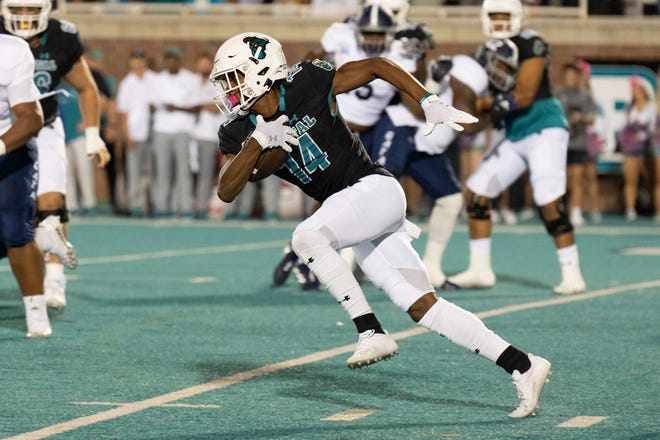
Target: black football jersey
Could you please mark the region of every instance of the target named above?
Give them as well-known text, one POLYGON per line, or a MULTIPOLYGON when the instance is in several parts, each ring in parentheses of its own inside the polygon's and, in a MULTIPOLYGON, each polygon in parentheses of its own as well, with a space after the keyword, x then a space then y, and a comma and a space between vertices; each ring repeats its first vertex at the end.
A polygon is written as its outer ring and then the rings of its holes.
MULTIPOLYGON (((65 20, 50 19, 46 30, 39 35, 40 43, 38 47, 31 48, 35 61, 35 74, 34 78, 36 86, 42 94, 55 90, 60 83, 62 78, 70 71, 73 66, 81 57, 84 51, 76 26, 65 20)), ((58 94, 40 100, 43 110, 46 124, 51 122, 58 116, 58 94)), ((7 33, 3 24, 0 19, 0 33, 7 33)))
POLYGON ((519 34, 509 39, 518 47, 519 55, 519 65, 529 58, 538 57, 544 57, 547 59, 540 84, 535 99, 536 100, 553 97, 549 76, 550 56, 548 44, 543 39, 536 31, 529 29, 525 29, 519 34))
MULTIPOLYGON (((357 135, 352 134, 342 118, 331 110, 331 93, 333 80, 336 70, 331 64, 323 60, 301 62, 291 67, 288 77, 274 86, 280 88, 280 101, 279 110, 268 120, 273 120, 285 113, 289 118, 289 125, 296 129, 300 145, 292 150, 284 165, 275 174, 281 178, 299 187, 308 195, 321 203, 331 195, 355 183, 362 177, 373 174, 392 175, 381 166, 372 162, 357 135)), ((227 154, 238 154, 244 141, 250 136, 256 125, 256 116, 251 114, 243 117, 228 120, 219 129, 219 143, 221 152, 227 154)))

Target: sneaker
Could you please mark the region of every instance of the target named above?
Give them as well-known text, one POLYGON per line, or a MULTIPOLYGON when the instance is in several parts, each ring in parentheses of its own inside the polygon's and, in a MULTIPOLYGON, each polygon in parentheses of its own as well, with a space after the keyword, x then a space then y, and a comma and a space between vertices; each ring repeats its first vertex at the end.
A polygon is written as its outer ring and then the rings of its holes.
POLYGON ((66 240, 59 217, 51 215, 38 224, 35 233, 35 240, 40 249, 45 253, 51 253, 57 256, 68 269, 76 269, 78 262, 75 249, 71 243, 66 240))
POLYGON ((516 225, 517 223, 517 217, 515 213, 511 210, 509 209, 501 209, 500 214, 505 225, 516 225))
POLYGON ((598 224, 602 223, 602 215, 599 211, 595 211, 591 213, 591 222, 594 224, 598 224))
POLYGON ((535 210, 532 208, 525 208, 520 211, 520 212, 518 216, 519 220, 522 221, 529 221, 534 219, 536 214, 535 215, 535 210))
POLYGON ((545 383, 547 383, 550 372, 551 366, 550 362, 540 357, 530 354, 528 354, 531 364, 531 368, 521 375, 517 370, 512 373, 513 382, 520 400, 519 407, 508 415, 512 418, 522 418, 535 415, 545 383))
POLYGON ((638 219, 638 215, 636 211, 634 210, 628 210, 627 212, 626 210, 625 218, 627 222, 633 222, 637 220, 638 219))
POLYGON ((496 281, 495 275, 492 271, 480 271, 469 269, 465 271, 449 278, 449 281, 462 289, 471 288, 490 288, 494 286, 496 281))
POLYGON ((66 306, 66 297, 65 293, 66 283, 66 277, 63 273, 58 275, 46 277, 44 280, 44 294, 47 307, 56 308, 54 309, 63 310, 66 306))
POLYGON ((392 357, 398 353, 398 345, 389 334, 376 333, 372 328, 359 334, 359 340, 354 353, 347 361, 348 368, 353 369, 361 368, 392 357))
POLYGON ((31 296, 23 297, 25 307, 27 330, 26 336, 32 339, 43 338, 47 338, 52 335, 52 330, 50 324, 44 299, 44 295, 31 296))
POLYGON ((298 259, 298 257, 289 245, 285 247, 283 252, 283 256, 276 266, 273 273, 273 286, 279 286, 283 285, 286 281, 290 273, 298 259))
POLYGON ((490 211, 490 215, 492 224, 498 224, 502 221, 499 211, 495 209, 491 209, 490 211))
POLYGON ((561 265, 562 273, 562 282, 553 288, 553 290, 556 294, 563 295, 571 295, 584 292, 586 289, 586 285, 581 273, 579 265, 575 264, 565 264, 561 265))
POLYGON ((584 217, 580 214, 579 215, 575 214, 577 215, 571 215, 570 218, 570 222, 573 226, 578 227, 584 226, 586 222, 585 221, 584 217))
POLYGON ((307 291, 320 290, 320 283, 318 279, 314 274, 309 268, 309 267, 302 262, 299 258, 293 268, 293 272, 302 290, 307 291))
POLYGON ((433 263, 423 260, 423 264, 426 270, 428 276, 431 283, 434 288, 438 288, 442 286, 446 282, 447 278, 445 274, 437 267, 435 263, 433 263))

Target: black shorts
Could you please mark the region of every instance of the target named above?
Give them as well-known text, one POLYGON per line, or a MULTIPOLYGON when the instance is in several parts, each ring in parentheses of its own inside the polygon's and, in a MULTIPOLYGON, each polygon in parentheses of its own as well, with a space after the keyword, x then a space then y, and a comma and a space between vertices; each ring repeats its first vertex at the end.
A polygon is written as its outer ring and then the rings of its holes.
POLYGON ((569 150, 567 153, 567 164, 571 165, 576 164, 585 164, 591 162, 591 159, 587 151, 581 151, 569 150))

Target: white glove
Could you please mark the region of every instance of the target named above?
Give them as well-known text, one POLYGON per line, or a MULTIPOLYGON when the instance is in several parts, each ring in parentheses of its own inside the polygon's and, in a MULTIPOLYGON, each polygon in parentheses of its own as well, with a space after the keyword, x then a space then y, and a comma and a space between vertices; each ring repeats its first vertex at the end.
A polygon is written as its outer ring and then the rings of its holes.
POLYGON ((435 95, 427 95, 427 97, 423 98, 420 104, 424 111, 427 124, 424 134, 429 135, 437 124, 442 123, 459 132, 465 129, 458 123, 475 123, 480 120, 468 113, 464 112, 444 103, 435 95))
POLYGON ((282 115, 274 121, 266 122, 262 116, 258 114, 256 127, 251 136, 258 142, 263 150, 279 147, 289 153, 292 151, 291 146, 298 146, 299 142, 296 136, 297 134, 294 128, 284 124, 289 121, 288 116, 282 115))
POLYGON ((97 154, 102 150, 107 148, 100 135, 99 127, 85 127, 85 141, 86 151, 88 155, 97 154))

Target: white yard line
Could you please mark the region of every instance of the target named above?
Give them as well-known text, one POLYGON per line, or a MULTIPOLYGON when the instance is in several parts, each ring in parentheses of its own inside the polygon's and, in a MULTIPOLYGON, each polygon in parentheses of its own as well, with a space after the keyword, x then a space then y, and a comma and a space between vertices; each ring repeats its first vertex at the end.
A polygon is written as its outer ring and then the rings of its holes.
MULTIPOLYGON (((219 254, 282 247, 289 242, 285 240, 277 240, 275 241, 270 241, 208 247, 180 249, 174 249, 168 250, 111 256, 84 258, 79 259, 79 265, 93 265, 113 263, 124 263, 165 258, 191 256, 196 255, 204 255, 219 254)), ((4 267, 0 267, 0 272, 7 272, 11 270, 9 266, 4 267)))
MULTIPOLYGON (((158 405, 161 407, 172 407, 195 408, 220 408, 220 405, 214 404, 192 404, 177 403, 173 404, 168 404, 158 405)), ((128 405, 131 403, 109 402, 69 402, 72 404, 79 405, 102 406, 121 406, 128 405)))
POLYGON ((326 421, 351 421, 360 419, 372 414, 377 411, 373 409, 364 409, 354 408, 352 409, 348 409, 346 410, 321 419, 321 420, 326 421))
MULTIPOLYGON (((128 403, 118 407, 91 415, 74 419, 8 438, 5 440, 36 440, 71 431, 75 429, 128 415, 150 408, 167 404, 239 383, 275 372, 320 361, 354 351, 355 343, 314 353, 298 358, 280 362, 216 379, 212 381, 133 403, 128 403)), ((623 285, 572 296, 558 297, 546 300, 507 306, 475 314, 482 319, 495 316, 499 316, 524 310, 536 309, 597 298, 627 292, 633 292, 656 287, 660 287, 660 279, 653 281, 623 285)), ((429 332, 425 328, 417 327, 412 329, 391 334, 398 340, 429 332)))
POLYGON ((578 416, 559 424, 555 427, 564 428, 586 428, 601 422, 608 417, 596 416, 578 416))

